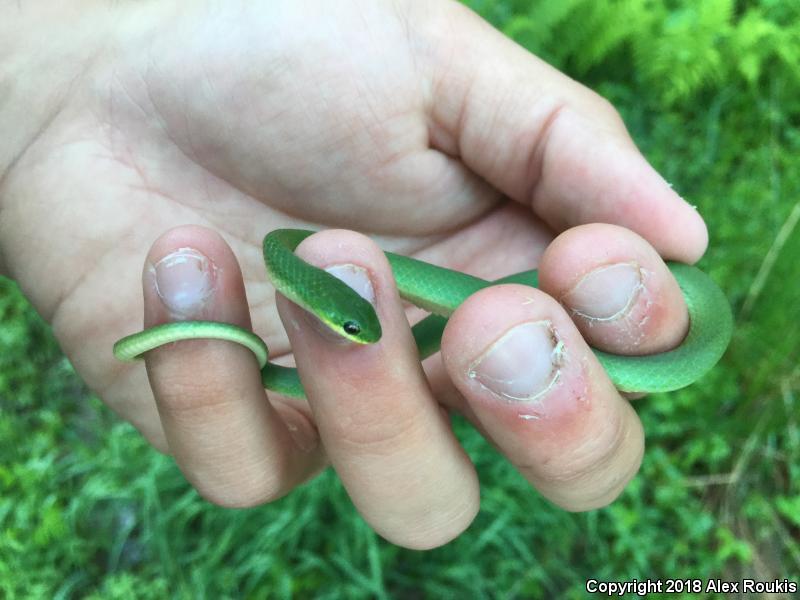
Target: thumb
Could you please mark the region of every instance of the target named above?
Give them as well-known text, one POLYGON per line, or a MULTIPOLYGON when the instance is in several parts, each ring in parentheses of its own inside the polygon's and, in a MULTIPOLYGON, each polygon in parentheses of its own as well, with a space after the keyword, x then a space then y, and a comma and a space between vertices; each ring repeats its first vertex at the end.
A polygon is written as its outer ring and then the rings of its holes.
POLYGON ((708 243, 704 221, 691 206, 678 196, 637 150, 616 110, 602 97, 543 62, 507 38, 469 10, 453 1, 428 5, 423 45, 429 80, 428 108, 432 146, 448 154, 458 156, 467 166, 511 198, 528 206, 557 232, 581 224, 600 222, 616 224, 633 230, 649 241, 663 257, 692 263, 701 257, 708 243))

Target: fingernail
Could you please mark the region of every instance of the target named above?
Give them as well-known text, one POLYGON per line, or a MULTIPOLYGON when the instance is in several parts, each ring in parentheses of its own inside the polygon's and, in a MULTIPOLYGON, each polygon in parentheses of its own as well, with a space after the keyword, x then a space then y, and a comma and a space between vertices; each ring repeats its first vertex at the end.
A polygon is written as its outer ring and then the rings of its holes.
POLYGON ((486 388, 505 399, 516 401, 532 401, 547 391, 557 382, 559 375, 559 368, 563 361, 564 347, 549 321, 537 321, 520 324, 512 328, 496 341, 471 365, 468 376, 477 380, 486 388))
POLYGON ((331 266, 325 269, 329 273, 342 281, 362 297, 374 305, 376 300, 375 293, 373 286, 366 269, 352 264, 341 264, 331 266))
POLYGON ((633 305, 639 292, 643 288, 640 268, 634 263, 619 263, 598 268, 585 275, 574 288, 562 297, 565 304, 575 313, 593 320, 613 320, 625 315, 633 305))
POLYGON ((190 318, 198 315, 211 299, 216 285, 216 267, 210 259, 196 250, 189 248, 181 248, 164 257, 154 265, 155 289, 167 309, 176 317, 190 318))
MULTIPOLYGON (((333 265, 324 269, 326 271, 347 285, 374 306, 376 302, 376 297, 374 289, 367 270, 362 267, 353 264, 345 263, 346 264, 333 265)), ((306 312, 308 320, 314 329, 327 340, 344 343, 350 341, 332 330, 312 313, 306 312)))

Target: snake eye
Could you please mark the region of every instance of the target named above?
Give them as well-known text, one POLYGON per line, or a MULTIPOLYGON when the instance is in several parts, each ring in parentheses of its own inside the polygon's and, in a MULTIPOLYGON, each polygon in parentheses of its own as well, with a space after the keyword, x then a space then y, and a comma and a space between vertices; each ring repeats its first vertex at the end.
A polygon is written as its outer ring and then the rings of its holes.
POLYGON ((361 332, 361 328, 357 322, 353 321, 348 321, 343 324, 343 329, 346 334, 351 335, 356 335, 361 332))

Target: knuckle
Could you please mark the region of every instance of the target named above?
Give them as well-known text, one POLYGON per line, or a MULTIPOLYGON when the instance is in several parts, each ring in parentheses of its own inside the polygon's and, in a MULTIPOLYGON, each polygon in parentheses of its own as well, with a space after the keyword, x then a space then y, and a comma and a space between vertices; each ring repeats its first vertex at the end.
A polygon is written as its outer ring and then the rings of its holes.
POLYGON ((202 376, 194 377, 182 375, 170 375, 166 374, 153 379, 153 389, 160 408, 179 413, 189 411, 213 408, 222 408, 234 398, 238 397, 239 393, 235 385, 228 381, 224 386, 220 380, 213 377, 202 376))
POLYGON ((604 97, 595 93, 594 98, 597 113, 605 118, 611 124, 625 129, 624 122, 621 115, 615 106, 608 100, 604 97))

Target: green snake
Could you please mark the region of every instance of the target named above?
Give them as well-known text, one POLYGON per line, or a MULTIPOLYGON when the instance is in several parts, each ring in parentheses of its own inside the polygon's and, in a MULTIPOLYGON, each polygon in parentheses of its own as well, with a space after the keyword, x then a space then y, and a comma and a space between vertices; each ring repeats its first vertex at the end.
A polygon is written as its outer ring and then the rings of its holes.
MULTIPOLYGON (((723 293, 707 275, 695 267, 671 262, 667 266, 678 282, 685 298, 690 320, 689 330, 681 345, 671 351, 643 356, 623 356, 592 349, 618 390, 632 392, 663 392, 675 390, 693 383, 716 364, 728 346, 733 328, 731 309, 723 293)), ((263 252, 267 273, 276 289, 289 299, 315 315, 335 332, 356 343, 369 344, 377 342, 381 336, 381 326, 373 306, 340 280, 323 270, 307 263, 293 253, 296 248, 312 231, 289 229, 278 229, 267 234, 263 242, 263 252)), ((536 287, 539 279, 535 270, 519 273, 492 282, 392 253, 386 252, 401 297, 432 314, 414 326, 412 330, 422 360, 437 352, 447 319, 458 306, 472 294, 486 287, 502 283, 518 283, 536 287)), ((141 358, 147 351, 177 341, 195 339, 220 339, 239 343, 252 350, 259 364, 264 388, 292 397, 306 397, 297 370, 268 362, 267 344, 252 332, 227 323, 204 321, 184 321, 159 325, 121 339, 114 345, 113 352, 117 359, 125 361, 141 358)))

